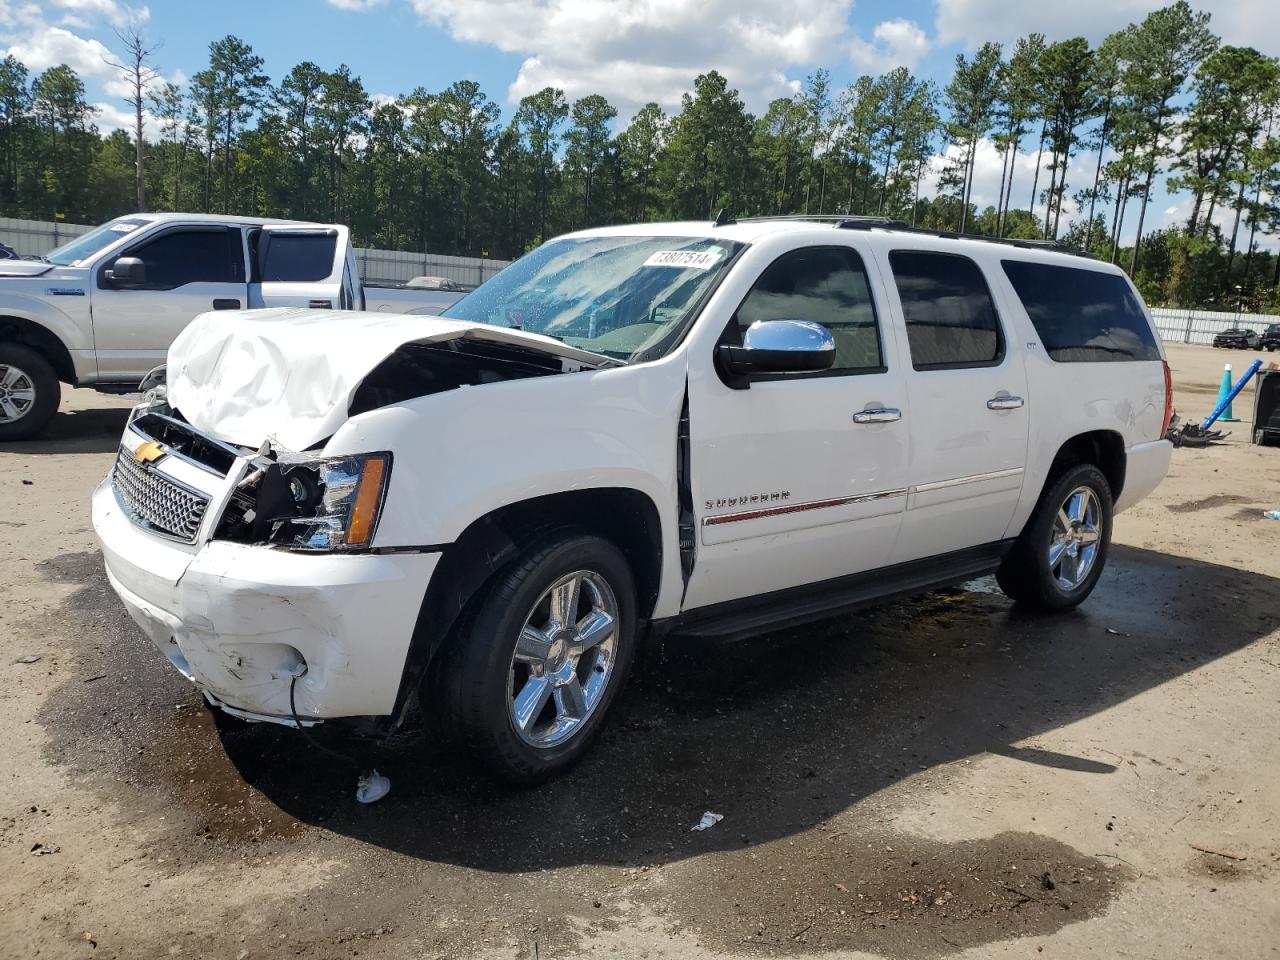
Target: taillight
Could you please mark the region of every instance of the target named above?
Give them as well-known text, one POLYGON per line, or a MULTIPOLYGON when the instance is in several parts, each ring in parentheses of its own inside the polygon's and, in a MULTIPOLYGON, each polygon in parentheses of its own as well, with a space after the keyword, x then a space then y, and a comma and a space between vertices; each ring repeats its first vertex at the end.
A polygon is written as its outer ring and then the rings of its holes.
POLYGON ((1167 360, 1162 361, 1165 389, 1165 403, 1162 429, 1160 435, 1161 440, 1168 434, 1173 412, 1173 395, 1171 371, 1167 360))

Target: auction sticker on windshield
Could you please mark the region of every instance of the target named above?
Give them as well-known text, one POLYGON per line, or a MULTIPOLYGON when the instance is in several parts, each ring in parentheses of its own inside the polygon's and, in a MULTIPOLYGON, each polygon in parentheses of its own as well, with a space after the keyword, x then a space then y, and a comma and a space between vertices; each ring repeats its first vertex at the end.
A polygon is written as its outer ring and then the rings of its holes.
POLYGON ((662 267, 691 268, 705 270, 715 265, 723 257, 720 252, 708 252, 673 250, 655 252, 644 262, 643 266, 650 267, 662 267))

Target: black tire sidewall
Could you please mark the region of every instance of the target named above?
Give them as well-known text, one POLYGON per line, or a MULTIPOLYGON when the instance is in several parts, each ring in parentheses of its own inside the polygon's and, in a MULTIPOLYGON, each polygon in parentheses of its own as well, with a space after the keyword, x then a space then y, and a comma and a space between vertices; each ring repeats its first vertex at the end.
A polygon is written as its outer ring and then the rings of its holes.
POLYGON ((18 367, 31 377, 36 393, 36 398, 32 408, 18 420, 0 424, 0 442, 26 439, 40 433, 56 412, 60 403, 61 387, 56 374, 48 360, 37 351, 23 344, 0 341, 0 365, 12 365, 18 367))
POLYGON ((1042 499, 1026 532, 1026 546, 1033 559, 1040 604, 1049 609, 1064 610, 1076 606, 1089 596, 1102 573, 1108 557, 1114 514, 1114 506, 1110 486, 1102 472, 1095 465, 1083 464, 1068 469, 1049 488, 1042 499), (1102 515, 1098 553, 1089 574, 1081 585, 1071 590, 1063 589, 1049 567, 1047 551, 1057 513, 1071 492, 1081 486, 1089 487, 1098 498, 1102 515))
POLYGON ((535 783, 558 774, 581 758, 598 732, 628 674, 635 652, 636 602, 633 576, 622 552, 605 539, 585 534, 563 533, 549 535, 494 579, 472 615, 466 618, 456 638, 444 680, 453 719, 463 744, 501 778, 515 783, 535 783), (616 653, 612 675, 601 700, 580 731, 561 744, 541 749, 523 742, 509 722, 508 679, 516 639, 534 605, 558 578, 575 570, 589 570, 605 578, 614 593, 619 608, 616 653))

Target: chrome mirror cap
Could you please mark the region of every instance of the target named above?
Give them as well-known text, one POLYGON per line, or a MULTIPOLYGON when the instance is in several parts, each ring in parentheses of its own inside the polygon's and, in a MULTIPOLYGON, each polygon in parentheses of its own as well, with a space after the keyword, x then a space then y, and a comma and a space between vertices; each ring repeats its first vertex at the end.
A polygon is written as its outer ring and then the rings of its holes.
POLYGON ((781 319, 757 321, 748 328, 743 337, 743 348, 747 350, 757 350, 791 352, 835 352, 834 337, 824 325, 811 321, 781 319))

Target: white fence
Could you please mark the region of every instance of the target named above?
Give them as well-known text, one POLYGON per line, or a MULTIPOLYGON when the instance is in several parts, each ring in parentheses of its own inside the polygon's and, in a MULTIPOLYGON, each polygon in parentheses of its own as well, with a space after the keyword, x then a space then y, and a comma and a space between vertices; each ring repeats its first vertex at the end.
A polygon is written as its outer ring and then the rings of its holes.
POLYGON ((1162 340, 1194 344, 1211 344, 1214 336, 1224 330, 1237 327, 1257 331, 1260 335, 1271 324, 1280 323, 1280 315, 1263 315, 1163 308, 1153 308, 1151 312, 1162 340))
POLYGON ((39 256, 77 236, 90 231, 94 227, 86 225, 51 222, 33 221, 0 217, 0 241, 13 248, 21 256, 39 256))
MULTIPOLYGON (((467 285, 477 285, 500 271, 509 261, 363 248, 355 248, 363 279, 376 282, 404 282, 418 276, 441 276, 467 285)), ((94 228, 87 225, 25 220, 0 217, 0 241, 13 247, 20 256, 38 256, 94 228)))

